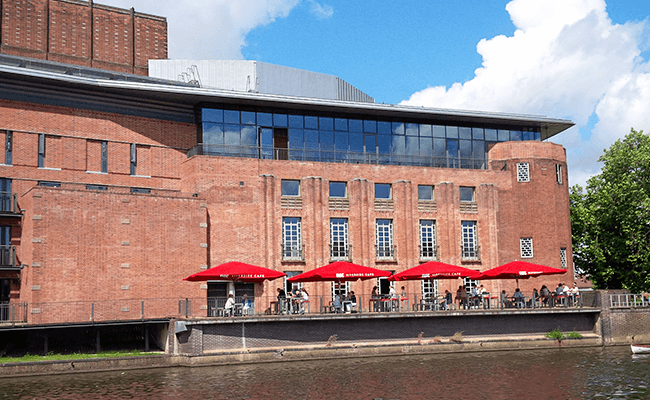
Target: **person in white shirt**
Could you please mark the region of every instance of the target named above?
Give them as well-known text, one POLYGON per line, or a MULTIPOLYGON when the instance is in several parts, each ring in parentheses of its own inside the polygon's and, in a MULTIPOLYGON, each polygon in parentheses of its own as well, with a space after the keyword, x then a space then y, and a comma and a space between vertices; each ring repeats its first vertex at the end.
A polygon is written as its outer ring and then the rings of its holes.
POLYGON ((235 303, 234 297, 233 293, 230 293, 224 307, 225 311, 225 316, 232 316, 233 314, 233 310, 235 303))

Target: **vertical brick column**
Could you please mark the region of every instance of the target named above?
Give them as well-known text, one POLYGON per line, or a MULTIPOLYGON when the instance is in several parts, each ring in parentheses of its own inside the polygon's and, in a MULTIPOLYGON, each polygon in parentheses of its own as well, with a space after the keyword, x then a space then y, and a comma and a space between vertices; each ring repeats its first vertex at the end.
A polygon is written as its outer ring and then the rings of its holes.
POLYGON ((443 182, 436 185, 435 191, 436 195, 436 201, 438 206, 437 211, 438 216, 437 225, 440 250, 439 261, 458 265, 460 261, 459 246, 460 225, 458 200, 459 196, 455 187, 451 182, 443 182))
POLYGON ((278 256, 280 243, 277 239, 274 227, 278 224, 276 212, 277 208, 276 191, 276 178, 272 175, 260 175, 262 195, 261 214, 262 222, 260 228, 261 232, 260 236, 263 240, 264 258, 264 267, 275 269, 280 264, 275 262, 281 258, 278 256))

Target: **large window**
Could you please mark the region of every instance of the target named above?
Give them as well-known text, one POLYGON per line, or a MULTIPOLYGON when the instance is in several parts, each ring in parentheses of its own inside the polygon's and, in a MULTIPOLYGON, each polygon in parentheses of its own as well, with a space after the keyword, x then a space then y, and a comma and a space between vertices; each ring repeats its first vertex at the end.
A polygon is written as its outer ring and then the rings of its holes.
POLYGON ((376 256, 378 260, 394 259, 393 236, 393 222, 389 219, 378 219, 376 222, 376 256))
POLYGON ((303 253, 301 237, 301 218, 297 217, 283 217, 282 222, 282 252, 284 260, 303 260, 303 253))
POLYGON ((5 267, 11 266, 15 266, 12 261, 12 256, 11 235, 10 237, 11 227, 9 226, 0 226, 0 266, 5 267))
POLYGON ((461 185, 460 190, 460 201, 463 202, 474 202, 475 200, 475 188, 473 187, 462 187, 461 185))
POLYGON ((428 279, 421 280, 422 296, 423 299, 432 299, 438 297, 438 280, 436 279, 432 280, 428 279))
POLYGON ((434 187, 431 185, 418 185, 418 200, 426 201, 430 201, 434 200, 434 187))
POLYGON ((478 245, 477 224, 476 221, 461 221, 462 253, 462 260, 476 260, 479 258, 478 245))
POLYGON ((300 181, 296 180, 281 180, 281 192, 282 196, 295 197, 300 196, 300 181))
POLYGON ((332 198, 343 198, 347 197, 346 184, 346 182, 330 182, 329 185, 329 197, 332 198))
POLYGON ((190 153, 270 159, 284 159, 331 162, 384 164, 487 169, 487 143, 515 140, 541 140, 541 133, 530 127, 518 129, 500 129, 493 127, 448 126, 397 119, 378 120, 366 115, 360 115, 356 118, 348 118, 342 115, 305 115, 300 112, 282 112, 245 110, 202 108, 202 142, 199 147, 201 153, 190 153))
POLYGON ((437 257, 436 228, 436 221, 432 220, 420 220, 420 259, 425 260, 435 260, 437 257))
POLYGON ((391 199, 391 185, 389 184, 377 183, 375 185, 375 199, 391 199))
POLYGON ((348 228, 348 218, 330 218, 330 258, 333 260, 349 260, 350 256, 348 228))

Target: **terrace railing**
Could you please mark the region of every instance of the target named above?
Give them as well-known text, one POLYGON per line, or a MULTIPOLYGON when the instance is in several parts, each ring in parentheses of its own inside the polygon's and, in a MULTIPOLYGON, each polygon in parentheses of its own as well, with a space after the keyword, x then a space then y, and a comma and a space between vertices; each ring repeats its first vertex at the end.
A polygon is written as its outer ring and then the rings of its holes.
POLYGON ((342 163, 358 164, 391 165, 412 166, 446 168, 477 169, 488 169, 486 158, 463 158, 451 155, 439 156, 418 156, 359 152, 322 147, 313 149, 303 148, 275 148, 255 146, 221 145, 209 144, 199 144, 188 151, 187 156, 190 157, 198 155, 284 160, 342 163))
POLYGON ((610 294, 610 308, 627 308, 646 307, 650 307, 650 302, 648 298, 642 295, 638 294, 610 294))

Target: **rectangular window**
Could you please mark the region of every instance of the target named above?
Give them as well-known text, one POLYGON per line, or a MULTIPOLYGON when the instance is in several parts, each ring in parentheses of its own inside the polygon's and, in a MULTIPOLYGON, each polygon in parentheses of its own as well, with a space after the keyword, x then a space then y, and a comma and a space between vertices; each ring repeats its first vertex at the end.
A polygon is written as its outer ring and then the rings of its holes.
POLYGON ((346 186, 346 182, 330 182, 329 185, 329 196, 330 198, 334 197, 339 198, 346 198, 347 196, 346 186))
POLYGON ((529 167, 529 163, 525 162, 523 163, 517 163, 517 181, 520 182, 529 182, 530 180, 529 167))
POLYGON ((422 299, 430 299, 438 297, 438 280, 436 279, 432 280, 428 279, 421 280, 422 295, 422 299))
POLYGON ((60 182, 50 181, 38 181, 37 185, 39 186, 50 187, 61 187, 61 183, 60 182))
POLYGON ((391 186, 392 185, 388 184, 375 183, 375 199, 391 199, 391 186))
POLYGON ((297 217, 282 217, 282 248, 283 260, 303 260, 303 255, 301 239, 301 218, 297 217))
POLYGON ((332 299, 334 299, 336 295, 340 295, 342 298, 347 296, 347 295, 350 291, 350 282, 341 282, 336 281, 332 282, 332 299))
POLYGON ((18 210, 13 210, 13 197, 11 185, 13 180, 5 178, 0 178, 0 211, 12 211, 17 212, 18 210))
POLYGON ((435 220, 420 220, 420 260, 435 260, 437 255, 436 222, 435 220))
POLYGON ((430 185, 418 185, 418 200, 430 201, 434 200, 434 186, 430 185))
POLYGON ((348 218, 330 218, 330 258, 333 260, 349 260, 350 258, 349 245, 348 218))
POLYGON ((533 239, 529 237, 530 238, 520 238, 520 253, 522 258, 533 258, 533 239))
POLYGON ((563 178, 562 165, 560 164, 556 164, 556 179, 558 184, 561 185, 563 184, 563 178))
POLYGON ((132 143, 130 146, 130 174, 133 176, 137 175, 137 149, 136 144, 132 143))
POLYGON ((460 201, 463 202, 474 202, 475 200, 475 188, 473 187, 462 187, 461 185, 460 190, 460 201))
POLYGON ((39 134, 38 141, 38 167, 40 168, 44 168, 45 164, 45 135, 43 134, 39 134))
POLYGON ((376 222, 376 256, 378 260, 392 259, 394 258, 393 239, 393 222, 389 219, 378 219, 376 222))
POLYGON ((567 259, 566 248, 561 248, 560 250, 560 254, 561 268, 566 269, 568 268, 567 259))
POLYGON ((12 165, 12 159, 13 139, 13 135, 12 131, 6 131, 5 134, 5 159, 4 164, 7 165, 12 165))
MULTIPOLYGON (((0 266, 5 267, 15 267, 15 256, 12 251, 11 240, 11 226, 0 226, 0 266)), ((5 300, 0 298, 0 301, 7 301, 5 300)))
POLYGON ((477 221, 461 221, 462 253, 462 260, 478 260, 478 252, 477 221))
MULTIPOLYGON (((302 273, 302 271, 284 271, 287 275, 284 279, 284 285, 285 293, 288 293, 290 291, 294 292, 297 290, 302 290, 303 284, 300 282, 296 283, 292 283, 288 281, 288 278, 298 275, 302 273)), ((254 293, 253 296, 254 298, 254 293)))
POLYGON ((300 181, 296 180, 281 180, 281 196, 300 197, 300 181))
POLYGON ((101 144, 100 150, 101 164, 100 168, 102 173, 107 173, 108 169, 108 159, 107 161, 108 153, 108 142, 106 141, 102 141, 101 144))
POLYGON ((90 184, 86 185, 86 187, 87 190, 96 190, 105 191, 107 190, 107 186, 105 185, 95 185, 90 184))
POLYGON ((143 188, 133 187, 130 189, 130 193, 133 194, 149 194, 151 193, 151 189, 149 188, 143 188))

